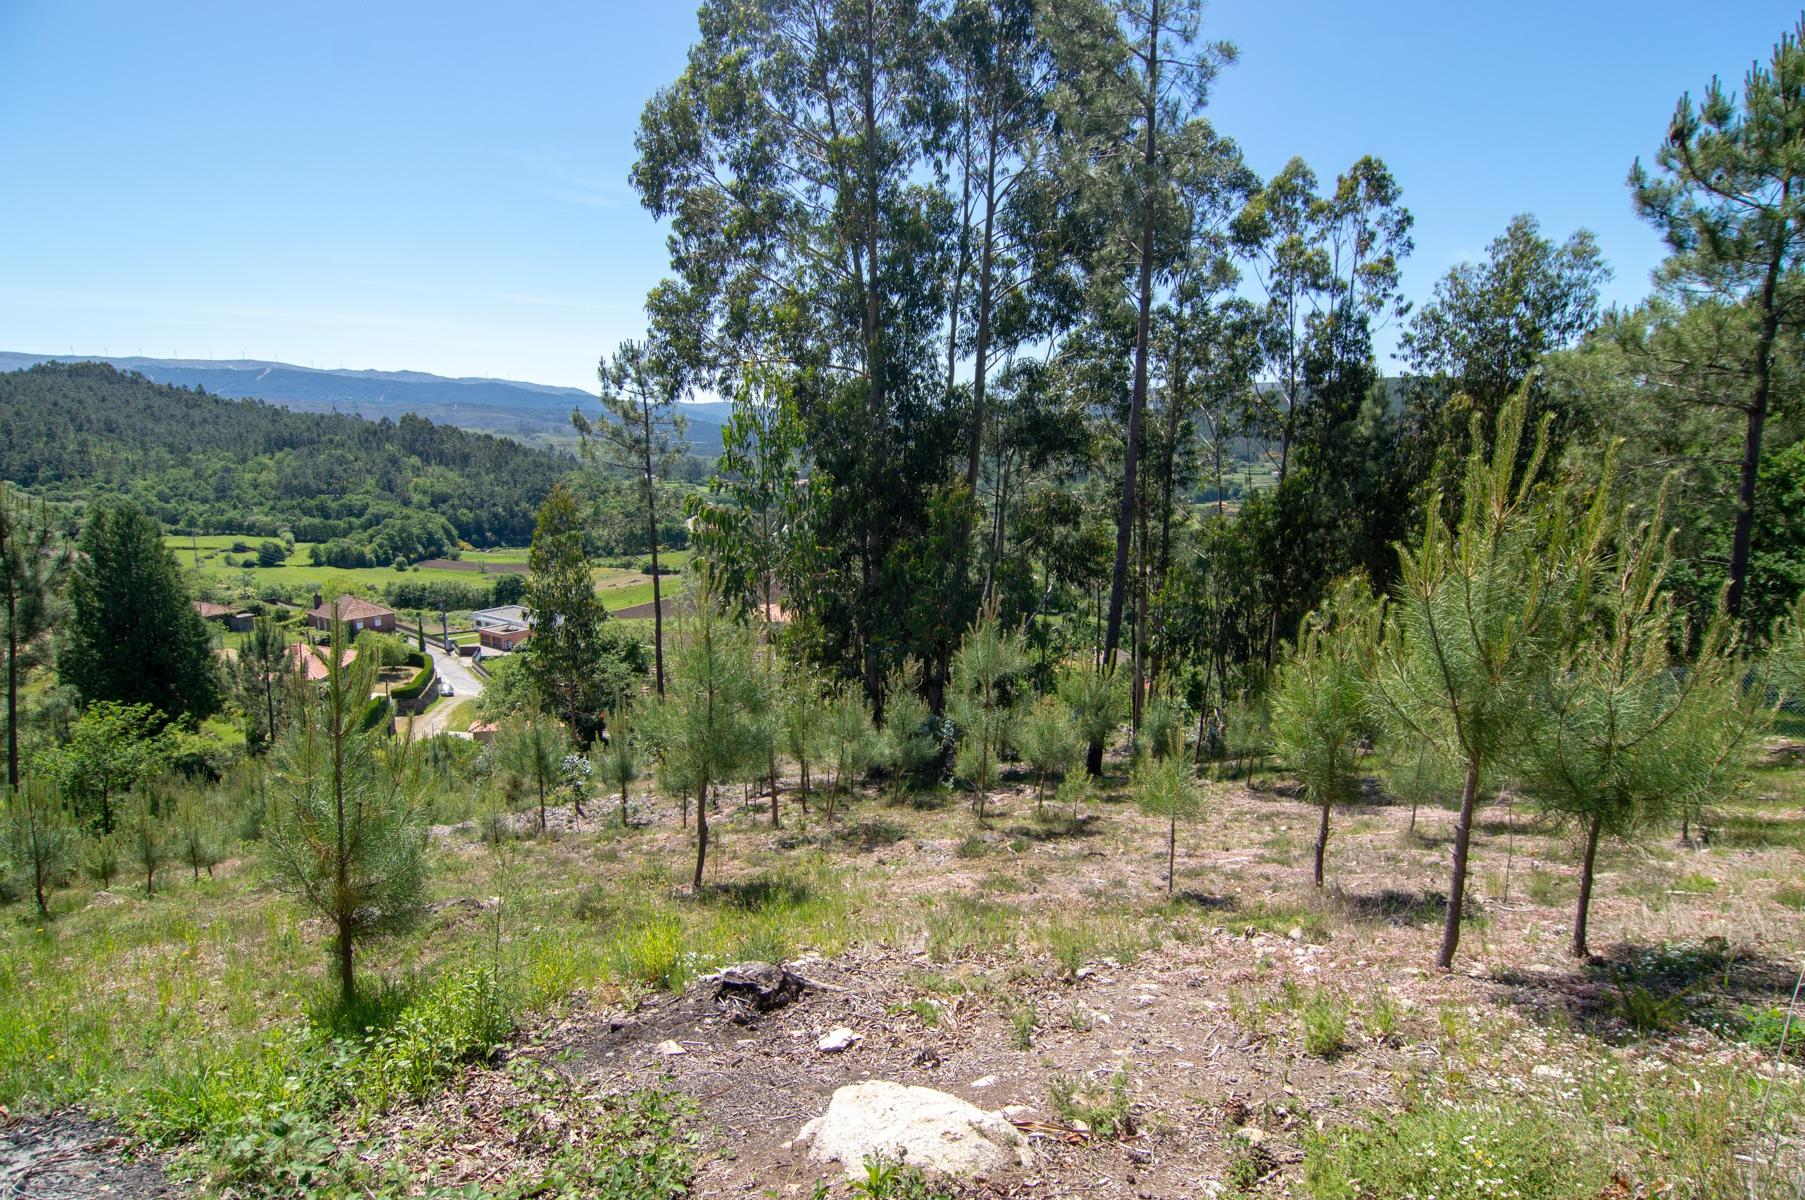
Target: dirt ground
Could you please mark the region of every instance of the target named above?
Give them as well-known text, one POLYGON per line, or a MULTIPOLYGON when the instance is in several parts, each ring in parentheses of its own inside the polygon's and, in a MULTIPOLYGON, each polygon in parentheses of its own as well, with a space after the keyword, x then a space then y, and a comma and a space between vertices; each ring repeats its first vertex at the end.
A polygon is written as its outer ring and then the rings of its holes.
POLYGON ((87 1200, 96 1196, 151 1200, 180 1194, 166 1178, 161 1160, 138 1149, 116 1126, 90 1118, 77 1110, 66 1111, 14 1121, 0 1120, 0 1200, 87 1200))
MULTIPOLYGON (((1396 1107, 1410 1088, 1523 1095, 1570 1086, 1576 1071, 1714 1064, 1761 1072, 1796 1070, 1710 1030, 1712 1016, 1738 1004, 1785 1005, 1797 979, 1805 919, 1773 894, 1799 877, 1798 812, 1771 812, 1772 830, 1725 832, 1703 847, 1682 847, 1672 837, 1601 853, 1589 963, 1566 957, 1577 856, 1569 837, 1517 803, 1492 804, 1477 827, 1468 923, 1454 972, 1429 971, 1439 933, 1453 813, 1380 803, 1337 811, 1323 893, 1308 879, 1316 812, 1283 792, 1219 784, 1206 818, 1180 832, 1175 896, 1166 899, 1164 825, 1107 799, 1083 823, 1039 824, 1025 786, 999 793, 986 831, 957 800, 936 812, 861 801, 824 840, 873 887, 926 919, 898 922, 902 940, 871 939, 830 958, 806 954, 789 965, 818 984, 795 1003, 746 1021, 718 1009, 707 986, 619 1005, 604 997, 537 1030, 513 1053, 548 1064, 590 1094, 673 1087, 697 1102, 701 1196, 805 1196, 839 1170, 811 1162, 791 1142, 841 1085, 874 1078, 935 1088, 1009 1115, 1031 1136, 1035 1166, 967 1185, 972 1195, 1151 1197, 1209 1196, 1251 1183, 1279 1196, 1296 1180, 1307 1132, 1396 1107), (1083 950, 1053 955, 1016 932, 963 950, 935 927, 975 908, 1004 912, 1054 938, 1065 921, 1083 950), (1119 1085, 1130 1111, 1126 1130, 1105 1137, 1059 1113, 1054 1090, 1075 1087, 1103 1098, 1119 1085), (1345 1044, 1330 1054, 1306 1052, 1297 1010, 1301 995, 1327 995, 1347 1013, 1345 1044), (1675 999, 1670 1031, 1632 1038, 1617 1003, 1632 977, 1675 999), (816 1043, 837 1026, 859 1035, 849 1050, 824 1053, 816 1043), (1116 913, 1123 946, 1095 928, 1098 913, 1116 913)), ((723 812, 714 886, 729 888, 777 868, 806 835, 767 830, 762 799, 723 812)), ((631 854, 682 858, 686 843, 673 812, 645 799, 631 854)), ((482 1174, 443 1160, 444 1183, 482 1174)), ((564 820, 562 836, 575 853, 586 835, 564 820)))

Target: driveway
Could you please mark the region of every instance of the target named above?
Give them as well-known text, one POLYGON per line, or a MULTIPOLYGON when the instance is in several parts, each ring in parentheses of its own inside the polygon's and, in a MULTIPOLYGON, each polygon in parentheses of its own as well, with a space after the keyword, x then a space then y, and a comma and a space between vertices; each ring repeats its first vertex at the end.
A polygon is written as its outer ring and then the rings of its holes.
POLYGON ((411 735, 416 739, 427 738, 445 732, 453 710, 462 701, 479 695, 483 689, 483 681, 471 668, 468 661, 460 656, 447 653, 431 642, 426 645, 433 661, 438 683, 449 684, 453 690, 453 696, 441 702, 426 714, 414 719, 411 735))

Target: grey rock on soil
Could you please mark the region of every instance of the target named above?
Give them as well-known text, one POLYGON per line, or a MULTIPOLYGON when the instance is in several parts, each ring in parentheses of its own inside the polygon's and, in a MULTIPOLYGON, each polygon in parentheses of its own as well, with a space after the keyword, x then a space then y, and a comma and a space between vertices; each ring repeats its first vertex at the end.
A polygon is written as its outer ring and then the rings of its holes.
POLYGON ((796 1139, 816 1162, 840 1162, 848 1179, 863 1178, 865 1161, 879 1157, 952 1176, 972 1176, 1028 1165, 1033 1161, 1022 1134, 1000 1113, 980 1109, 952 1095, 927 1088, 880 1081, 866 1081, 837 1088, 824 1115, 808 1122, 796 1139))
POLYGON ((167 1178, 158 1159, 152 1155, 131 1155, 132 1143, 117 1127, 75 1111, 65 1111, 17 1121, 0 1129, 0 1200, 89 1200, 94 1197, 164 1200, 180 1194, 167 1178))

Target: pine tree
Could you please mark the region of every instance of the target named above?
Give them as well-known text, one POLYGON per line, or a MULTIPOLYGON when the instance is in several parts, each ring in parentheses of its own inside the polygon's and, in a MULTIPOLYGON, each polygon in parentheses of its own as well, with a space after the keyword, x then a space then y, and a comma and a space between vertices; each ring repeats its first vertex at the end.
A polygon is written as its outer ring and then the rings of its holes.
POLYGON ((1049 781, 1066 775, 1079 763, 1083 749, 1069 706, 1056 696, 1048 695, 1041 698, 1025 710, 1018 721, 1015 736, 1016 748, 1033 773, 1036 783, 1036 812, 1042 809, 1049 781))
MULTIPOLYGON (((1799 289, 1790 283, 1805 262, 1805 188, 1798 183, 1805 152, 1805 21, 1803 17, 1792 35, 1781 37, 1767 64, 1750 67, 1739 101, 1714 78, 1697 106, 1689 94, 1680 99, 1656 159, 1659 174, 1651 174, 1638 159, 1629 178, 1639 212, 1663 233, 1672 251, 1657 279, 1680 296, 1715 295, 1752 309, 1760 323, 1752 360, 1743 370, 1748 394, 1734 403, 1744 420, 1738 503, 1732 539, 1726 607, 1732 616, 1744 616, 1765 425, 1774 405, 1777 353, 1783 329, 1796 331, 1805 320, 1799 289)), ((1722 380, 1711 391, 1725 392, 1722 380)))
POLYGON ((76 688, 86 702, 113 701, 125 704, 147 704, 167 718, 208 716, 219 710, 224 694, 209 631, 191 601, 172 553, 165 546, 156 522, 128 500, 106 501, 90 510, 79 542, 81 555, 69 578, 70 611, 65 638, 58 651, 58 676, 76 688))
POLYGON ((1161 758, 1145 752, 1137 761, 1130 787, 1137 804, 1152 815, 1166 818, 1168 825, 1168 850, 1167 891, 1170 896, 1175 887, 1176 833, 1179 822, 1193 820, 1202 810, 1203 794, 1190 761, 1182 752, 1182 746, 1161 758))
POLYGON ((805 667, 792 667, 783 682, 781 699, 777 711, 778 742, 784 754, 797 764, 799 771, 799 800, 804 815, 808 812, 810 788, 810 763, 819 759, 827 708, 819 682, 805 667))
POLYGON ((287 652, 288 638, 269 616, 260 616, 254 621, 250 634, 239 649, 236 661, 236 680, 239 703, 247 717, 247 746, 252 754, 266 753, 279 737, 282 719, 290 703, 290 692, 297 679, 287 652))
POLYGON ((160 809, 168 802, 148 790, 142 790, 137 796, 127 818, 125 832, 126 845, 135 864, 143 873, 146 898, 153 896, 156 873, 168 859, 169 843, 161 824, 160 809))
POLYGON ((1584 848, 1570 954, 1587 957, 1587 929, 1598 845, 1602 836, 1627 837, 1702 797, 1717 797, 1734 789, 1746 771, 1749 745, 1761 722, 1750 719, 1762 699, 1749 696, 1727 617, 1720 613, 1688 662, 1673 651, 1674 602, 1664 586, 1672 539, 1661 527, 1663 510, 1637 528, 1630 527, 1626 508, 1619 513, 1615 559, 1587 577, 1588 593, 1577 598, 1596 615, 1543 680, 1534 699, 1531 734, 1523 740, 1516 770, 1526 791, 1549 811, 1581 824, 1584 848))
POLYGON ((533 617, 533 635, 524 644, 524 662, 542 703, 558 716, 579 746, 589 744, 599 731, 603 712, 609 700, 603 666, 605 643, 602 626, 607 614, 597 596, 584 546, 581 515, 569 489, 561 484, 553 488, 540 508, 529 555, 529 578, 524 604, 533 617))
POLYGON ((1422 539, 1415 546, 1399 545, 1400 576, 1377 656, 1372 693, 1377 721, 1400 741, 1423 739, 1435 755, 1461 763, 1463 778, 1444 927, 1436 967, 1449 970, 1459 942, 1473 820, 1482 785, 1517 750, 1527 732, 1529 704, 1569 635, 1575 581, 1598 555, 1603 510, 1597 507, 1576 522, 1572 497, 1535 492, 1547 422, 1545 418, 1522 470, 1516 470, 1527 398, 1521 392, 1501 409, 1489 458, 1481 420, 1474 414, 1460 514, 1448 520, 1440 494, 1429 496, 1422 539))
POLYGON ((623 830, 629 827, 628 788, 640 777, 641 767, 632 729, 624 719, 617 719, 609 734, 608 742, 600 757, 600 768, 602 779, 619 794, 620 819, 623 830))
POLYGON ((407 741, 393 742, 361 721, 374 681, 374 664, 364 656, 345 663, 346 629, 335 621, 325 659, 327 674, 288 724, 278 745, 273 792, 265 822, 265 852, 276 885, 298 897, 334 928, 336 972, 345 1003, 355 999, 354 951, 358 941, 407 926, 422 912, 427 870, 425 825, 417 794, 417 757, 407 741))
POLYGON ((1072 712, 1081 736, 1089 748, 1086 761, 1087 773, 1092 776, 1100 774, 1103 749, 1116 735, 1127 714, 1127 693, 1120 679, 1107 672, 1076 667, 1067 671, 1060 680, 1058 692, 1072 712))
POLYGON ((224 815, 219 805, 199 795, 188 795, 176 806, 173 836, 174 847, 179 859, 191 867, 192 877, 197 881, 203 869, 211 877, 215 865, 224 860, 227 852, 224 815))
POLYGON ((71 865, 77 838, 74 824, 60 801, 43 783, 33 780, 21 789, 11 790, 4 798, 4 824, 0 826, 2 862, 23 878, 33 893, 40 917, 49 917, 48 899, 71 865))
POLYGON ((559 784, 562 778, 562 763, 570 748, 570 743, 562 728, 554 722, 535 715, 527 715, 509 724, 497 739, 497 758, 513 785, 533 790, 537 800, 540 832, 547 832, 547 794, 559 784))
POLYGON ((827 820, 832 822, 838 797, 849 796, 854 782, 868 770, 879 754, 880 743, 862 695, 853 690, 844 688, 830 703, 825 715, 823 735, 827 751, 834 767, 834 781, 829 793, 827 820))
POLYGON ((921 693, 921 670, 911 661, 898 677, 892 679, 887 688, 880 756, 884 765, 893 773, 894 786, 898 796, 907 788, 920 782, 922 776, 941 761, 942 751, 937 722, 921 693))
POLYGON ((1357 794, 1354 766, 1359 742, 1371 727, 1364 691, 1377 638, 1378 610, 1362 582, 1350 580, 1338 586, 1325 608, 1308 616, 1298 640, 1278 669, 1270 700, 1277 752, 1289 759, 1305 796, 1321 810, 1314 859, 1314 885, 1322 888, 1332 806, 1357 794))
POLYGON ((955 757, 955 769, 972 787, 974 810, 980 823, 985 820, 987 799, 1000 768, 1000 757, 1010 739, 1016 715, 1015 679, 1030 665, 1019 634, 1004 627, 993 603, 976 621, 954 655, 952 666, 953 694, 948 709, 961 734, 955 757))
POLYGON ((16 790, 20 784, 19 724, 19 697, 28 671, 43 660, 69 560, 45 503, 34 504, 8 484, 0 481, 0 600, 4 601, 6 676, 7 786, 16 790))
POLYGON ((759 733, 765 698, 749 632, 724 614, 705 568, 692 574, 691 607, 678 622, 664 696, 640 718, 666 772, 697 798, 697 843, 693 887, 698 893, 703 885, 709 838, 708 800, 711 787, 756 762, 762 748, 759 733))

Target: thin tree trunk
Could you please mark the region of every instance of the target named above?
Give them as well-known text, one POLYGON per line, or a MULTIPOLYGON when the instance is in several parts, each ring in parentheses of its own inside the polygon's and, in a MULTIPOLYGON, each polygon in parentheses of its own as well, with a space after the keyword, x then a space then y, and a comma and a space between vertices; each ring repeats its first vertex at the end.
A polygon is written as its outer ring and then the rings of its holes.
POLYGON ((341 998, 347 1006, 356 999, 354 975, 353 940, 350 915, 342 915, 336 922, 336 938, 337 968, 341 985, 341 998))
POLYGON ((708 827, 707 804, 708 783, 705 776, 699 786, 699 796, 697 808, 697 854, 692 889, 695 894, 699 894, 703 885, 705 863, 708 839, 708 827))
POLYGON ((642 393, 643 446, 649 543, 654 605, 654 637, 655 683, 658 696, 663 697, 665 690, 665 678, 662 648, 662 612, 656 517, 656 491, 651 456, 652 425, 649 410, 649 398, 642 393))
POLYGON ((344 630, 343 623, 335 619, 329 641, 329 687, 332 713, 332 764, 336 822, 335 887, 333 902, 337 915, 339 966, 343 999, 348 1004, 355 999, 353 967, 352 913, 349 909, 349 874, 345 793, 344 743, 347 733, 347 717, 343 710, 346 691, 342 677, 345 667, 343 652, 344 630))
MULTIPOLYGON (((1153 301, 1154 229, 1151 195, 1144 194, 1138 199, 1141 207, 1140 254, 1137 286, 1138 316, 1132 392, 1124 459, 1122 494, 1117 517, 1117 535, 1102 658, 1104 671, 1113 674, 1126 596, 1129 544, 1132 538, 1136 503, 1136 485, 1142 426, 1147 394, 1151 312, 1153 301)), ((1158 35, 1161 25, 1161 0, 1152 0, 1149 23, 1148 80, 1143 102, 1144 140, 1143 164, 1146 177, 1142 182, 1144 191, 1150 188, 1157 157, 1157 106, 1159 70, 1158 35)), ((1100 771, 1102 745, 1094 741, 1088 749, 1087 764, 1100 771)))
POLYGON ((1320 803, 1320 817, 1314 857, 1314 884, 1319 890, 1324 886, 1326 847, 1330 831, 1330 800, 1326 794, 1320 803))
MULTIPOLYGON (((7 690, 7 730, 8 734, 7 757, 9 787, 16 792, 20 782, 17 709, 18 687, 18 647, 16 621, 16 594, 9 577, 7 584, 8 635, 7 690)), ((11 567, 8 563, 5 568, 11 576, 11 567)))
POLYGON ((1570 953, 1574 957, 1582 960, 1588 957, 1587 940, 1587 928, 1594 877, 1596 854, 1602 826, 1602 816, 1595 814, 1589 826, 1579 891, 1570 953))
POLYGON ((1172 895, 1175 887, 1175 858, 1176 836, 1176 807, 1169 816, 1168 847, 1168 896, 1172 895))
POLYGON ((1462 804, 1457 824, 1452 856, 1452 871, 1443 934, 1436 958, 1437 969, 1449 971, 1458 946, 1468 865, 1470 834, 1476 803, 1479 781, 1478 764, 1469 761, 1462 794, 1462 804))
POLYGON ((973 385, 973 413, 968 439, 967 486, 975 497, 980 464, 991 325, 993 270, 993 234, 995 207, 995 170, 998 134, 993 120, 988 131, 986 173, 984 187, 985 216, 979 258, 978 306, 973 385))
POLYGON ((628 793, 627 786, 623 783, 620 793, 620 812, 621 822, 623 829, 627 828, 629 823, 628 812, 628 793))
POLYGON ((1730 580, 1725 599, 1726 609, 1732 617, 1740 617, 1746 593, 1763 431, 1770 404, 1772 354, 1778 331, 1776 293, 1782 258, 1783 244, 1777 244, 1766 271, 1761 297, 1763 319, 1757 348, 1755 391, 1748 409, 1736 515, 1729 571, 1730 580))

